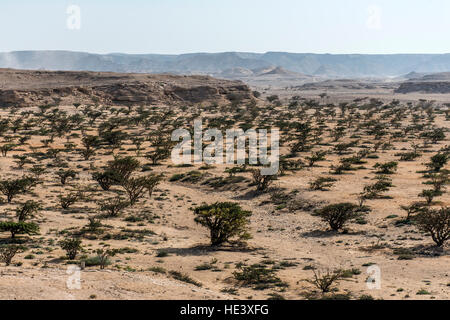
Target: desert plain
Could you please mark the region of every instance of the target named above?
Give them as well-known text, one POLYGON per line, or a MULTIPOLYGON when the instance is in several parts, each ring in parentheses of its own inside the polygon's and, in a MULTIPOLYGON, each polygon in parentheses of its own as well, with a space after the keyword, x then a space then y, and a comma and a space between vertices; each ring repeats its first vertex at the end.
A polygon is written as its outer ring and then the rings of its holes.
POLYGON ((1 183, 28 178, 30 182, 8 202, 6 194, 1 194, 0 220, 17 222, 19 210, 27 204, 35 204, 25 222, 38 226, 38 231, 11 236, 7 229, 0 233, 0 245, 20 247, 8 265, 0 264, 0 299, 386 299, 450 299, 450 249, 447 242, 438 247, 428 232, 420 228, 414 217, 424 211, 448 210, 450 202, 448 187, 448 160, 439 168, 430 165, 435 155, 449 156, 450 94, 395 93, 395 84, 360 86, 305 87, 247 86, 242 83, 211 83, 209 88, 197 83, 196 96, 187 94, 190 89, 174 87, 160 78, 158 96, 142 98, 140 84, 130 83, 121 97, 110 97, 110 83, 92 86, 88 91, 70 88, 37 93, 35 88, 21 88, 19 93, 10 92, 7 101, 0 109, 1 183), (257 176, 258 166, 219 164, 174 165, 170 157, 172 131, 179 128, 191 130, 195 119, 202 119, 205 128, 243 128, 278 128, 280 132, 280 171, 263 185, 257 176), (233 238, 219 245, 211 246, 209 229, 195 222, 195 207, 231 201, 252 214, 248 219, 249 239, 233 238), (155 177, 156 183, 131 200, 126 182, 114 182, 104 188, 95 177, 106 172, 115 159, 131 159, 137 163, 126 178, 155 177), (356 215, 336 231, 320 216, 320 210, 331 204, 352 204, 356 215), (60 241, 77 238, 81 245, 75 257, 69 258, 60 241), (336 273, 340 275, 327 290, 321 290, 313 279, 336 273), (407 207, 415 204, 417 209, 407 219, 407 207), (437 188, 432 179, 445 180, 437 188), (369 281, 377 269, 375 282, 369 281))

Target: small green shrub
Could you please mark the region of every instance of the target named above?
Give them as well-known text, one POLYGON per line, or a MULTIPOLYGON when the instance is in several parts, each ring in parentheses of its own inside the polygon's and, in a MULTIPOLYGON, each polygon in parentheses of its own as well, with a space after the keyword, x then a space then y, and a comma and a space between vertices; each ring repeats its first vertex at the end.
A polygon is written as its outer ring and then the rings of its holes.
POLYGON ((211 205, 203 205, 194 209, 195 218, 195 222, 206 227, 210 230, 211 245, 220 245, 228 241, 233 237, 237 237, 242 240, 248 239, 250 236, 248 232, 247 226, 249 223, 249 218, 252 212, 243 210, 238 204, 229 202, 223 202, 221 203, 215 203, 211 205))
POLYGON ((60 241, 59 243, 62 249, 66 251, 68 259, 73 261, 76 257, 78 253, 82 248, 81 243, 83 242, 79 239, 75 238, 70 238, 60 241))

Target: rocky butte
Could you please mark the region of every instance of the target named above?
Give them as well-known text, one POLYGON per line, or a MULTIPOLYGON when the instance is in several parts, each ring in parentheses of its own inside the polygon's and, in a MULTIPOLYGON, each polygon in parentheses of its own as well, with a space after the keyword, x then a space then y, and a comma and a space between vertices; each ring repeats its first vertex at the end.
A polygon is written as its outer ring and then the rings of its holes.
POLYGON ((128 105, 191 104, 206 102, 228 102, 235 99, 247 100, 253 97, 251 90, 242 81, 237 81, 216 79, 208 76, 189 76, 121 73, 74 71, 40 71, 5 69, 0 69, 0 107, 12 107, 35 106, 47 104, 70 104, 75 103, 113 105, 128 105))
POLYGON ((402 83, 396 91, 398 93, 412 93, 412 92, 446 94, 450 93, 450 72, 444 72, 440 73, 437 73, 425 75, 421 77, 414 78, 408 81, 402 83))

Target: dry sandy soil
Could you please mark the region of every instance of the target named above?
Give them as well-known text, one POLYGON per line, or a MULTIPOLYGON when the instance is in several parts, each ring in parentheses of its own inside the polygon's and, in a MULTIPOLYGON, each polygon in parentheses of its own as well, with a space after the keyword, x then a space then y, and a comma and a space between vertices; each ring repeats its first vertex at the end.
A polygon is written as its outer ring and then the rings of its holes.
MULTIPOLYGON (((55 173, 54 159, 28 157, 36 164, 47 166, 47 172, 41 177, 42 181, 28 194, 18 196, 10 203, 0 203, 1 220, 14 219, 14 209, 27 200, 41 201, 42 209, 33 220, 40 225, 40 235, 17 237, 29 248, 14 257, 11 266, 0 265, 0 299, 266 299, 276 294, 288 299, 304 299, 311 295, 320 296, 314 286, 305 280, 313 277, 312 268, 322 271, 339 269, 353 270, 352 274, 337 283, 335 294, 349 294, 353 300, 367 295, 377 299, 450 299, 450 250, 447 244, 436 257, 424 253, 434 251, 432 239, 412 225, 395 225, 406 216, 400 206, 423 200, 417 196, 425 188, 423 174, 426 162, 449 142, 449 121, 442 112, 436 112, 433 126, 447 130, 445 139, 420 152, 421 156, 410 162, 400 161, 396 174, 390 175, 394 186, 384 194, 390 197, 366 201, 372 211, 364 216, 365 224, 349 223, 346 233, 330 232, 326 223, 312 213, 313 209, 332 203, 345 202, 357 203, 357 196, 376 175, 374 165, 378 162, 398 161, 397 153, 410 150, 412 142, 423 144, 422 138, 393 137, 394 128, 388 127, 388 133, 382 136, 381 140, 392 145, 376 151, 377 158, 366 158, 363 168, 340 175, 330 175, 330 166, 362 149, 360 144, 345 155, 338 155, 332 150, 336 144, 325 129, 322 145, 316 145, 313 150, 327 150, 326 160, 318 162, 314 167, 289 172, 275 180, 268 192, 256 195, 250 172, 236 173, 246 179, 217 188, 203 184, 208 178, 229 176, 223 171, 230 166, 218 165, 211 168, 178 167, 165 160, 160 165, 148 167, 151 173, 164 173, 165 177, 150 198, 146 194, 135 206, 126 208, 118 218, 102 219, 104 233, 82 236, 83 252, 79 253, 76 263, 85 258, 95 256, 95 250, 101 248, 126 249, 110 258, 112 263, 102 270, 97 266, 88 266, 81 271, 81 285, 79 289, 71 289, 66 285, 72 274, 68 274, 69 263, 57 242, 86 226, 88 217, 98 215, 98 201, 123 190, 117 185, 105 193, 91 175, 92 167, 100 167, 114 157, 107 148, 100 148, 90 160, 84 160, 79 152, 63 149, 68 141, 80 147, 81 130, 74 128, 70 133, 78 136, 62 135, 46 146, 43 141, 50 137, 45 133, 31 135, 31 139, 17 146, 0 159, 1 179, 24 176, 33 164, 26 164, 20 170, 14 157, 23 154, 46 153, 48 148, 61 149, 58 158, 79 173, 63 187, 55 173), (218 201, 232 201, 251 211, 250 230, 253 237, 244 245, 233 244, 214 249, 209 246, 208 230, 194 222, 192 207, 218 201), (277 266, 275 275, 289 286, 258 290, 238 282, 233 275, 240 263, 248 265, 260 263, 270 268, 277 266), (77 202, 67 210, 60 207, 58 196, 80 186, 88 189, 88 199, 77 202), (310 191, 309 182, 320 176, 331 176, 337 180, 329 191, 310 191), (381 271, 381 288, 372 290, 366 286, 369 265, 377 265, 381 271), (186 173, 193 170, 200 172, 200 181, 170 181, 173 174, 186 173), (199 282, 200 286, 175 279, 168 271, 178 271, 199 282), (289 209, 289 205, 274 203, 283 194, 292 196, 290 203, 303 204, 289 209), (209 264, 209 270, 195 270, 199 265, 209 264), (398 248, 407 253, 399 260, 398 248)), ((280 94, 281 106, 268 108, 269 103, 261 98, 256 105, 264 111, 253 124, 268 118, 271 124, 288 112, 289 98, 296 95, 317 99, 320 103, 333 103, 365 96, 368 92, 330 92, 326 102, 317 97, 318 92, 280 90, 265 92, 263 96, 280 94)), ((208 107, 204 104, 186 108, 169 106, 145 107, 153 116, 171 108, 174 112, 169 118, 183 118, 188 126, 193 122, 184 116, 230 117, 237 112, 236 106, 208 107)), ((110 113, 111 107, 96 107, 105 115, 88 124, 89 117, 83 124, 87 133, 95 134, 101 122, 116 118, 125 118, 138 115, 135 106, 129 115, 126 108, 118 113, 110 113)), ((144 137, 151 131, 166 129, 164 120, 155 120, 152 124, 119 125, 119 130, 144 137)), ((151 162, 144 156, 152 147, 145 140, 139 158, 131 141, 127 138, 115 154, 135 156, 143 165, 151 162)), ((365 141, 371 151, 376 141, 363 131, 355 132, 357 122, 353 122, 340 142, 365 141)), ((422 98, 415 95, 395 95, 377 91, 369 96, 382 98, 386 104, 394 97, 402 99, 401 105, 422 98)), ((17 119, 22 111, 40 112, 38 108, 0 110, 1 119, 17 119)), ((3 134, 0 145, 5 144, 8 135, 15 144, 26 131, 23 127, 14 132, 10 130, 3 134)), ((449 193, 435 199, 434 207, 450 205, 449 193)), ((83 106, 59 106, 69 115, 81 113, 83 106)), ((31 124, 27 131, 48 128, 48 119, 31 124)), ((340 110, 336 107, 337 116, 325 117, 325 124, 334 129, 340 110)), ((447 96, 426 97, 438 101, 434 106, 450 101, 447 96)), ((411 113, 399 122, 401 129, 411 124, 411 113)), ((307 151, 298 153, 294 159, 304 160, 311 154, 307 151)), ((249 116, 250 108, 242 107, 241 119, 249 116)), ((0 233, 0 240, 8 243, 9 233, 0 233)), ((289 145, 283 143, 282 154, 288 154, 289 145)), ((293 117, 286 120, 301 122, 305 119, 293 117)), ((373 114, 377 119, 386 110, 373 114)), ((28 118, 43 119, 31 113, 28 118)), ((418 122, 427 123, 426 115, 418 122)))

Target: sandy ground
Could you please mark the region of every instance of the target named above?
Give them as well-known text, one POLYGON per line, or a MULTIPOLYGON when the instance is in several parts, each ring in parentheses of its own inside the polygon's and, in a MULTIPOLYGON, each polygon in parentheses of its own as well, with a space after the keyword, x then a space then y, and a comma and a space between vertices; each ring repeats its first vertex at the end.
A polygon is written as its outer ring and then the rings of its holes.
MULTIPOLYGON (((439 257, 417 255, 411 260, 399 260, 393 249, 433 245, 431 238, 421 233, 413 226, 396 227, 394 223, 406 214, 399 207, 421 199, 417 196, 424 187, 420 172, 430 156, 449 142, 447 133, 447 141, 442 141, 413 162, 400 162, 397 173, 392 176, 394 187, 387 193, 392 199, 369 200, 367 204, 373 209, 366 217, 367 225, 349 224, 349 234, 328 233, 326 224, 306 211, 279 209, 270 201, 270 193, 254 197, 249 195, 255 187, 244 181, 236 185, 234 190, 216 189, 197 183, 171 182, 167 179, 174 174, 197 169, 170 166, 170 161, 153 168, 153 172, 165 172, 166 179, 159 185, 152 198, 144 197, 136 206, 126 209, 121 217, 104 220, 104 224, 112 227, 106 231, 112 234, 119 233, 125 228, 136 230, 152 230, 155 234, 121 240, 83 239, 84 255, 93 256, 95 249, 105 247, 138 249, 133 253, 121 253, 111 258, 112 264, 102 271, 99 267, 88 267, 80 272, 80 288, 71 288, 67 283, 74 277, 64 259, 64 251, 56 244, 69 232, 80 228, 87 224, 87 217, 98 213, 97 206, 98 199, 114 192, 102 192, 87 170, 91 162, 98 166, 113 157, 101 152, 91 161, 86 161, 77 153, 63 153, 62 157, 69 162, 71 168, 80 168, 78 179, 69 181, 69 186, 80 185, 93 187, 92 201, 76 203, 70 210, 62 210, 59 206, 57 196, 65 190, 52 170, 43 177, 44 183, 35 188, 32 195, 19 196, 12 204, 0 204, 0 214, 12 217, 15 206, 28 199, 38 199, 43 202, 43 209, 36 220, 40 226, 40 235, 31 237, 27 243, 29 250, 16 256, 11 266, 0 266, 0 299, 267 299, 274 292, 288 299, 305 299, 305 292, 313 292, 313 286, 304 280, 313 277, 310 265, 320 270, 356 269, 358 274, 340 281, 337 286, 339 293, 350 293, 355 300, 364 295, 382 299, 450 299, 450 259, 448 245, 439 257), (234 201, 252 212, 250 229, 253 237, 245 248, 226 247, 219 249, 210 249, 207 230, 194 222, 191 208, 204 202, 212 203, 217 201, 234 201), (274 288, 259 290, 241 286, 234 280, 233 274, 238 263, 265 263, 269 265, 285 261, 293 264, 277 272, 277 276, 290 285, 286 289, 274 288), (155 267, 182 272, 201 283, 201 287, 174 279, 171 275, 150 271, 155 267), (369 265, 377 265, 381 273, 381 289, 369 289, 366 282, 369 265), (155 216, 152 222, 136 222, 124 221, 125 217, 144 213, 155 216), (213 261, 213 270, 196 271, 195 267, 213 261), (159 250, 164 250, 168 256, 158 257, 159 250), (425 295, 418 294, 420 290, 427 291, 425 295)), ((374 163, 397 160, 395 154, 410 146, 411 141, 393 141, 393 150, 378 151, 379 159, 368 159, 364 169, 335 177, 337 181, 330 191, 309 191, 308 184, 313 178, 329 174, 330 165, 338 162, 339 156, 332 154, 316 166, 282 176, 272 185, 287 192, 297 190, 297 199, 317 204, 341 202, 356 202, 356 196, 374 175, 374 163)), ((30 165, 21 170, 14 164, 14 156, 30 150, 29 145, 42 148, 41 137, 34 136, 25 146, 21 146, 0 159, 1 177, 21 176, 30 165)), ((226 177, 225 164, 206 171, 210 177, 217 176, 226 177)), ((435 125, 449 129, 449 123, 440 114, 435 125)), ((120 153, 135 155, 131 144, 124 144, 120 153)), ((450 197, 447 193, 437 199, 441 205, 450 205, 450 197)), ((56 138, 51 147, 57 148, 65 143, 65 138, 56 138)), ((1 118, 8 117, 9 110, 0 110, 1 118)), ((246 179, 251 180, 250 173, 241 173, 246 179)), ((1 233, 2 240, 8 239, 8 233, 1 233)), ((145 158, 138 157, 143 164, 149 161, 145 158)), ((76 112, 73 107, 66 107, 69 112, 76 112)), ((75 138, 71 141, 78 144, 80 139, 75 138)), ((300 158, 310 154, 302 153, 300 158)))

